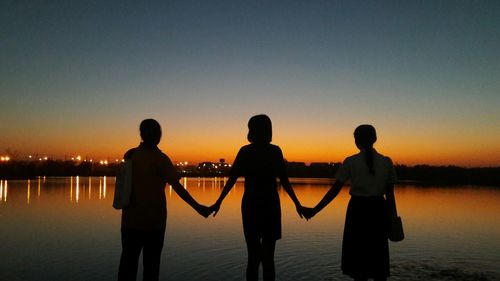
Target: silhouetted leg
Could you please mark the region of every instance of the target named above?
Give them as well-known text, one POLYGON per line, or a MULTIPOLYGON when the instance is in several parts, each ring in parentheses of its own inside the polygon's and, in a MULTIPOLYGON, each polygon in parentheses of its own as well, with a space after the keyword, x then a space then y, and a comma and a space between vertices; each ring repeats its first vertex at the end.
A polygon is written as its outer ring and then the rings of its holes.
POLYGON ((247 250, 248 254, 248 260, 246 274, 246 281, 258 281, 259 267, 261 260, 261 256, 262 246, 259 238, 252 238, 246 237, 247 250))
POLYGON ((140 235, 137 230, 126 228, 122 228, 121 233, 122 251, 120 261, 118 276, 118 281, 136 281, 138 262, 142 246, 141 242, 140 235))
POLYGON ((274 256, 275 250, 276 240, 273 239, 269 240, 263 239, 262 242, 262 256, 263 276, 263 280, 266 281, 274 281, 275 279, 275 273, 274 256))
POLYGON ((369 279, 367 278, 354 278, 354 281, 366 281, 369 279))
POLYGON ((159 273, 161 257, 162 248, 163 248, 165 229, 149 231, 145 234, 144 240, 143 257, 143 269, 144 267, 143 276, 143 281, 158 281, 159 277, 159 273))
POLYGON ((379 278, 374 278, 374 281, 385 281, 388 279, 386 277, 383 277, 379 278))

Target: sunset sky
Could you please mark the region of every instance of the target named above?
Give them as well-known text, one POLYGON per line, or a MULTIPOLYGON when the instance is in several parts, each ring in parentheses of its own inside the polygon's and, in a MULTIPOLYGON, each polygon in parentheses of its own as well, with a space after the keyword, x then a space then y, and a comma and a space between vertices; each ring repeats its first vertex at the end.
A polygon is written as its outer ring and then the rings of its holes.
POLYGON ((288 161, 340 161, 356 151, 352 135, 354 128, 361 123, 371 123, 377 128, 379 139, 375 147, 399 164, 451 164, 465 166, 500 166, 500 1, 237 1, 8 1, 0 2, 0 156, 9 153, 21 159, 30 154, 58 158, 77 156, 97 158, 120 158, 127 149, 139 143, 138 126, 142 119, 155 118, 161 123, 164 133, 160 148, 175 161, 215 161, 222 157, 231 163, 240 146, 246 144, 247 123, 252 114, 267 113, 273 121, 273 142, 281 147, 288 161))

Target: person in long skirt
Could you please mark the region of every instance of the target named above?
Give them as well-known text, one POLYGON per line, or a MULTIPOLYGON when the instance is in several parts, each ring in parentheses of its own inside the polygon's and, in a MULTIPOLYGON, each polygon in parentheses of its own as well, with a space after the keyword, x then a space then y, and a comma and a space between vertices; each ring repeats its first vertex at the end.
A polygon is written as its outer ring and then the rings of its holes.
POLYGON ((287 176, 284 158, 281 150, 278 146, 271 144, 272 136, 272 127, 270 118, 265 115, 256 115, 250 119, 248 125, 249 129, 248 136, 249 144, 241 147, 231 168, 228 180, 219 198, 211 208, 216 215, 224 199, 236 182, 237 178, 241 176, 245 177, 244 191, 241 207, 244 233, 248 254, 248 260, 246 272, 246 281, 258 281, 259 266, 262 262, 263 274, 263 280, 268 281, 275 280, 274 254, 276 241, 281 238, 281 212, 277 178, 293 201, 300 216, 301 206, 294 192, 287 176))
POLYGON ((346 158, 336 174, 336 181, 320 202, 313 208, 303 207, 302 212, 306 219, 313 217, 333 200, 339 193, 346 180, 351 180, 350 192, 351 197, 347 208, 342 247, 341 268, 344 274, 349 276, 358 281, 373 279, 377 281, 385 281, 390 274, 389 268, 388 225, 390 217, 397 216, 394 192, 394 184, 396 177, 391 158, 378 153, 373 147, 377 138, 375 128, 370 125, 361 125, 356 128, 354 133, 355 143, 361 152, 346 158))

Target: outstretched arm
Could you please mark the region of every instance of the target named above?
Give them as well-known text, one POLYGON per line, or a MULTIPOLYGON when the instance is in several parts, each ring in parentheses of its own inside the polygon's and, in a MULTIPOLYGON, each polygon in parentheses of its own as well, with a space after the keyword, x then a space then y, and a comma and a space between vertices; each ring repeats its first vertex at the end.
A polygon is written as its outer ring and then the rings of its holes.
POLYGON ((233 187, 237 180, 237 177, 235 176, 230 176, 224 187, 222 192, 215 204, 210 207, 210 211, 213 212, 214 212, 214 217, 217 214, 224 199, 233 187))
POLYGON ((199 204, 189 193, 178 181, 177 181, 172 184, 172 186, 173 190, 188 204, 194 209, 201 215, 206 218, 210 215, 211 212, 209 208, 205 206, 199 204))
POLYGON ((344 184, 344 182, 337 180, 325 195, 321 201, 313 208, 303 208, 302 212, 303 212, 304 216, 308 219, 312 217, 322 210, 325 207, 338 195, 341 189, 344 184))
POLYGON ((296 208, 297 212, 301 218, 303 218, 302 209, 302 207, 292 187, 288 178, 289 177, 284 176, 282 177, 280 177, 280 182, 283 187, 294 203, 296 208))

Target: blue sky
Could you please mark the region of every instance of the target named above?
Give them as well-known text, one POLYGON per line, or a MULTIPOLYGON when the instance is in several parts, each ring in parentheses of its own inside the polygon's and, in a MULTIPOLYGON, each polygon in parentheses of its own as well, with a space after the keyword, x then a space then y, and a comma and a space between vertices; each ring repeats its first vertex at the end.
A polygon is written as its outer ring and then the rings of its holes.
POLYGON ((168 132, 164 149, 171 152, 173 158, 199 160, 221 156, 231 159, 238 146, 245 143, 246 122, 252 114, 269 113, 275 125, 275 141, 289 152, 291 160, 311 161, 342 160, 345 155, 353 152, 352 131, 359 123, 372 123, 379 129, 381 148, 402 163, 454 163, 462 165, 500 165, 500 94, 500 1, 294 1, 155 1, 145 3, 130 1, 3 1, 0 5, 0 111, 1 123, 0 154, 5 147, 23 154, 36 152, 58 156, 79 152, 100 157, 120 155, 124 149, 137 143, 137 124, 142 118, 156 117, 168 132), (225 149, 219 148, 218 137, 227 140, 225 149))

